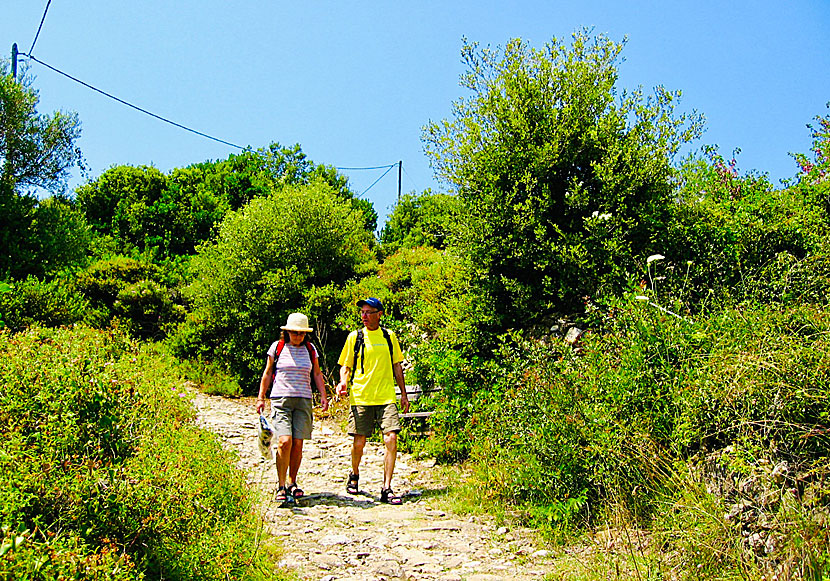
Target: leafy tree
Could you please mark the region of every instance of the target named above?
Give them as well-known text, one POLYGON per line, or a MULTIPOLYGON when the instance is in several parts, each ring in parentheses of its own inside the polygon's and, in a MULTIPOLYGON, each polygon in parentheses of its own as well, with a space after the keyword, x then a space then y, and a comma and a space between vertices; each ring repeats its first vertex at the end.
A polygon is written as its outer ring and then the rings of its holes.
POLYGON ((472 94, 454 103, 454 119, 427 125, 424 132, 426 150, 437 173, 451 184, 466 206, 460 246, 475 273, 485 315, 480 324, 492 328, 522 326, 545 319, 549 314, 576 309, 584 296, 623 285, 636 260, 653 245, 663 227, 672 198, 673 156, 683 144, 700 134, 702 120, 695 115, 675 116, 674 105, 679 95, 658 86, 647 98, 641 89, 617 95, 617 63, 624 45, 584 31, 574 34, 570 47, 556 39, 536 50, 520 39, 512 40, 502 49, 481 48, 465 41, 461 54, 467 69, 460 82, 472 94))
POLYGON ((435 194, 428 190, 420 194, 411 193, 405 194, 398 200, 381 233, 381 241, 387 254, 392 254, 399 248, 414 248, 420 246, 429 246, 440 250, 445 248, 451 239, 461 216, 461 203, 457 197, 441 193, 435 194))
POLYGON ((304 294, 314 287, 341 284, 364 272, 371 259, 371 236, 363 227, 363 218, 325 182, 316 180, 306 185, 290 185, 274 192, 266 198, 257 198, 238 211, 229 213, 221 225, 216 240, 203 245, 193 260, 193 282, 186 292, 193 305, 193 311, 174 339, 175 347, 182 354, 217 359, 227 365, 247 386, 251 386, 261 371, 262 355, 274 338, 279 336, 279 327, 289 312, 303 308, 304 294))
POLYGON ((53 275, 67 268, 79 267, 84 265, 92 237, 92 233, 83 214, 72 200, 62 196, 53 196, 40 201, 35 208, 29 231, 33 260, 25 269, 28 273, 37 276, 53 275))
POLYGON ((44 248, 37 240, 32 240, 30 230, 37 205, 36 190, 41 189, 60 194, 65 190, 69 170, 74 166, 82 166, 82 157, 75 143, 80 135, 80 124, 76 113, 56 112, 50 115, 37 113, 38 92, 32 88, 32 78, 23 72, 17 81, 10 76, 7 61, 0 61, 0 250, 0 276, 20 278, 33 273, 31 267, 45 257, 37 253, 44 248))
POLYGON ((98 234, 113 236, 118 252, 129 252, 134 248, 159 260, 182 254, 193 255, 197 245, 208 240, 214 233, 217 225, 230 210, 237 210, 254 199, 267 196, 269 192, 293 185, 307 184, 316 179, 328 183, 336 194, 362 213, 367 228, 373 231, 378 217, 370 203, 355 199, 347 186, 346 178, 338 174, 334 168, 312 164, 297 145, 287 149, 275 143, 256 151, 248 150, 220 161, 209 161, 174 170, 167 175, 152 167, 115 166, 77 190, 77 200, 98 234))

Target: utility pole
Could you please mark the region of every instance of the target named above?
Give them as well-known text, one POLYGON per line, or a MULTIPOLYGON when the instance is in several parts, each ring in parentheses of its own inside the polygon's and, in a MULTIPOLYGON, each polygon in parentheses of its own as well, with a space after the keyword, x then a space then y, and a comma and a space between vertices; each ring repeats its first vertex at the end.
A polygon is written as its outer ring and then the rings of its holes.
POLYGON ((17 43, 13 43, 12 48, 11 58, 12 64, 12 78, 16 81, 17 66, 18 50, 17 43))
POLYGON ((397 196, 399 202, 400 199, 401 193, 401 184, 402 164, 402 160, 400 160, 398 166, 398 192, 397 196))

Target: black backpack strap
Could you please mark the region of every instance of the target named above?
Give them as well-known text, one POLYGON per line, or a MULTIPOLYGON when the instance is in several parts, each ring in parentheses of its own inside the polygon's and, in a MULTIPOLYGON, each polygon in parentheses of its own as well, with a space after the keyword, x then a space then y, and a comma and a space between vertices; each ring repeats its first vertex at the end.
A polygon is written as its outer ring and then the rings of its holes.
POLYGON ((359 351, 361 355, 361 375, 364 371, 363 366, 365 352, 363 330, 361 327, 357 332, 354 348, 354 353, 351 377, 352 382, 356 373, 356 368, 358 355, 359 351))
POLYGON ((394 367, 393 356, 393 347, 390 334, 386 328, 381 327, 382 332, 388 346, 390 358, 390 362, 394 367))

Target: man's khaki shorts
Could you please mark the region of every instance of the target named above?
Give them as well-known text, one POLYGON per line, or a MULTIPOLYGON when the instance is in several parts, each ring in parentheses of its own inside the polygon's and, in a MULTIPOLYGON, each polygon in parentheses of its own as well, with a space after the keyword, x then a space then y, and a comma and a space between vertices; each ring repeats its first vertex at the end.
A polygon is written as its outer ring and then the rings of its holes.
POLYGON ((271 424, 275 436, 291 436, 295 439, 307 440, 311 438, 313 425, 312 399, 308 398, 292 397, 271 398, 271 424))
POLYGON ((355 405, 351 407, 351 411, 348 424, 348 433, 353 436, 357 435, 369 437, 374 432, 375 426, 379 424, 381 429, 382 433, 399 432, 401 428, 398 411, 397 404, 393 403, 388 404, 367 406, 355 405))

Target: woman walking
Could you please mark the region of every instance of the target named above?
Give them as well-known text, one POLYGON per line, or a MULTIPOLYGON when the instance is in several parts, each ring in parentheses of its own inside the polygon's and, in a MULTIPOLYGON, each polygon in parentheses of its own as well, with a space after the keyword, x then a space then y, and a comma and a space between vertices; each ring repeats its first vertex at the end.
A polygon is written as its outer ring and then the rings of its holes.
POLYGON ((308 339, 307 334, 313 330, 309 325, 308 318, 303 313, 293 313, 288 316, 286 324, 282 327, 283 337, 271 345, 267 353, 267 362, 261 380, 256 410, 260 415, 264 412, 266 394, 270 386, 271 414, 271 425, 277 439, 276 460, 278 479, 277 501, 283 504, 292 502, 304 496, 304 491, 297 485, 297 476, 302 459, 304 440, 311 438, 313 424, 311 379, 313 379, 321 398, 321 412, 328 409, 327 394, 323 376, 319 366, 317 349, 308 339))

